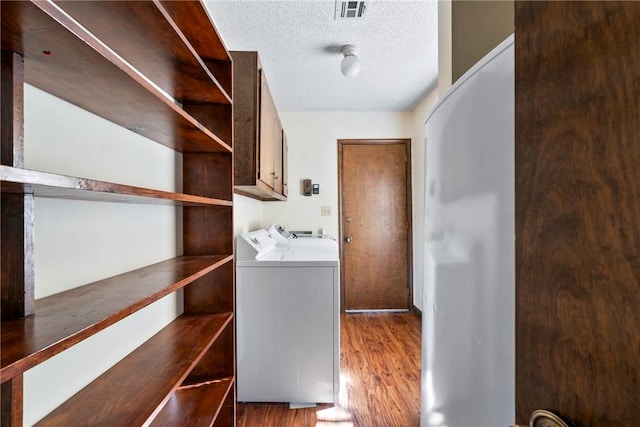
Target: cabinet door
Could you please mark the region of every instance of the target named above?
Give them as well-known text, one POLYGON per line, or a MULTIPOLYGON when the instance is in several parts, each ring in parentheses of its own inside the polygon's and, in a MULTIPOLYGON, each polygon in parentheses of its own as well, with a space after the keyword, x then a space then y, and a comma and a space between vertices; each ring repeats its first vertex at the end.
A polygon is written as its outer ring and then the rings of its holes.
POLYGON ((276 115, 276 120, 277 120, 273 135, 274 141, 274 149, 273 153, 274 159, 274 183, 273 188, 274 192, 279 194, 283 194, 283 142, 282 137, 283 133, 282 126, 280 122, 278 117, 276 115))
POLYGON ((288 147, 286 133, 282 129, 282 173, 281 171, 282 178, 282 194, 287 197, 288 193, 288 147))
POLYGON ((275 183, 280 177, 276 179, 276 151, 280 150, 280 138, 281 132, 276 108, 270 93, 266 79, 261 70, 260 75, 260 129, 259 152, 259 179, 270 187, 275 190, 275 183))

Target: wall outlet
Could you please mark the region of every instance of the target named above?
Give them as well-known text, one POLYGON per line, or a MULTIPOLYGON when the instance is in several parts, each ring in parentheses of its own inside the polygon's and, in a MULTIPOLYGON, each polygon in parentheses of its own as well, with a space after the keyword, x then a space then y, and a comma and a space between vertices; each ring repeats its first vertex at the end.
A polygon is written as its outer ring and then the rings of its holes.
POLYGON ((332 215, 331 210, 331 206, 321 206, 321 216, 330 216, 332 215))

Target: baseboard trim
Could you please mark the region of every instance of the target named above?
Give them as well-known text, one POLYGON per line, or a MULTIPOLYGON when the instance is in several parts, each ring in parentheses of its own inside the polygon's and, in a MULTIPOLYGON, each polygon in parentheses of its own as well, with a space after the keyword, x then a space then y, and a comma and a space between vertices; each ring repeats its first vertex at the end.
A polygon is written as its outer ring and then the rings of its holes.
POLYGON ((410 311, 419 319, 422 320, 422 311, 419 309, 414 305, 413 304, 410 311))
POLYGON ((345 313, 349 314, 368 313, 400 313, 404 312, 405 313, 410 311, 412 310, 404 309, 357 309, 355 310, 345 310, 345 313))

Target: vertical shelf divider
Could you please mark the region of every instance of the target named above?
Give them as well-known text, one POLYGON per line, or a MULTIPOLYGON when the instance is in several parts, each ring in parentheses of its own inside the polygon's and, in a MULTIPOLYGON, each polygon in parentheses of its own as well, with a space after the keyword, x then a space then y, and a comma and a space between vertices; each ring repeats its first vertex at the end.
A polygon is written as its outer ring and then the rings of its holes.
MULTIPOLYGON (((0 256, 2 260, 0 276, 1 288, 1 320, 9 320, 19 318, 33 314, 34 308, 34 202, 33 195, 25 194, 8 194, 2 193, 0 203, 1 216, 0 235, 1 239, 0 256)), ((24 118, 24 60, 19 54, 2 50, 1 55, 1 133, 0 140, 1 164, 22 168, 24 160, 24 132, 23 128, 24 118)), ((0 409, 2 426, 23 426, 23 376, 19 375, 1 385, 0 392, 1 396, 0 409)))

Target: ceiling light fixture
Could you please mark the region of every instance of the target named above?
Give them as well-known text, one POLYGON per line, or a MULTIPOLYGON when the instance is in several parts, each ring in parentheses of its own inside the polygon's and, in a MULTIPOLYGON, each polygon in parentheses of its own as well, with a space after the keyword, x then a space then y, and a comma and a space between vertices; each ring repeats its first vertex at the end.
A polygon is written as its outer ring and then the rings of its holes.
POLYGON ((341 71, 344 76, 349 77, 355 77, 359 74, 361 66, 358 56, 359 51, 357 47, 353 45, 349 44, 342 47, 342 52, 344 57, 341 63, 341 71))

